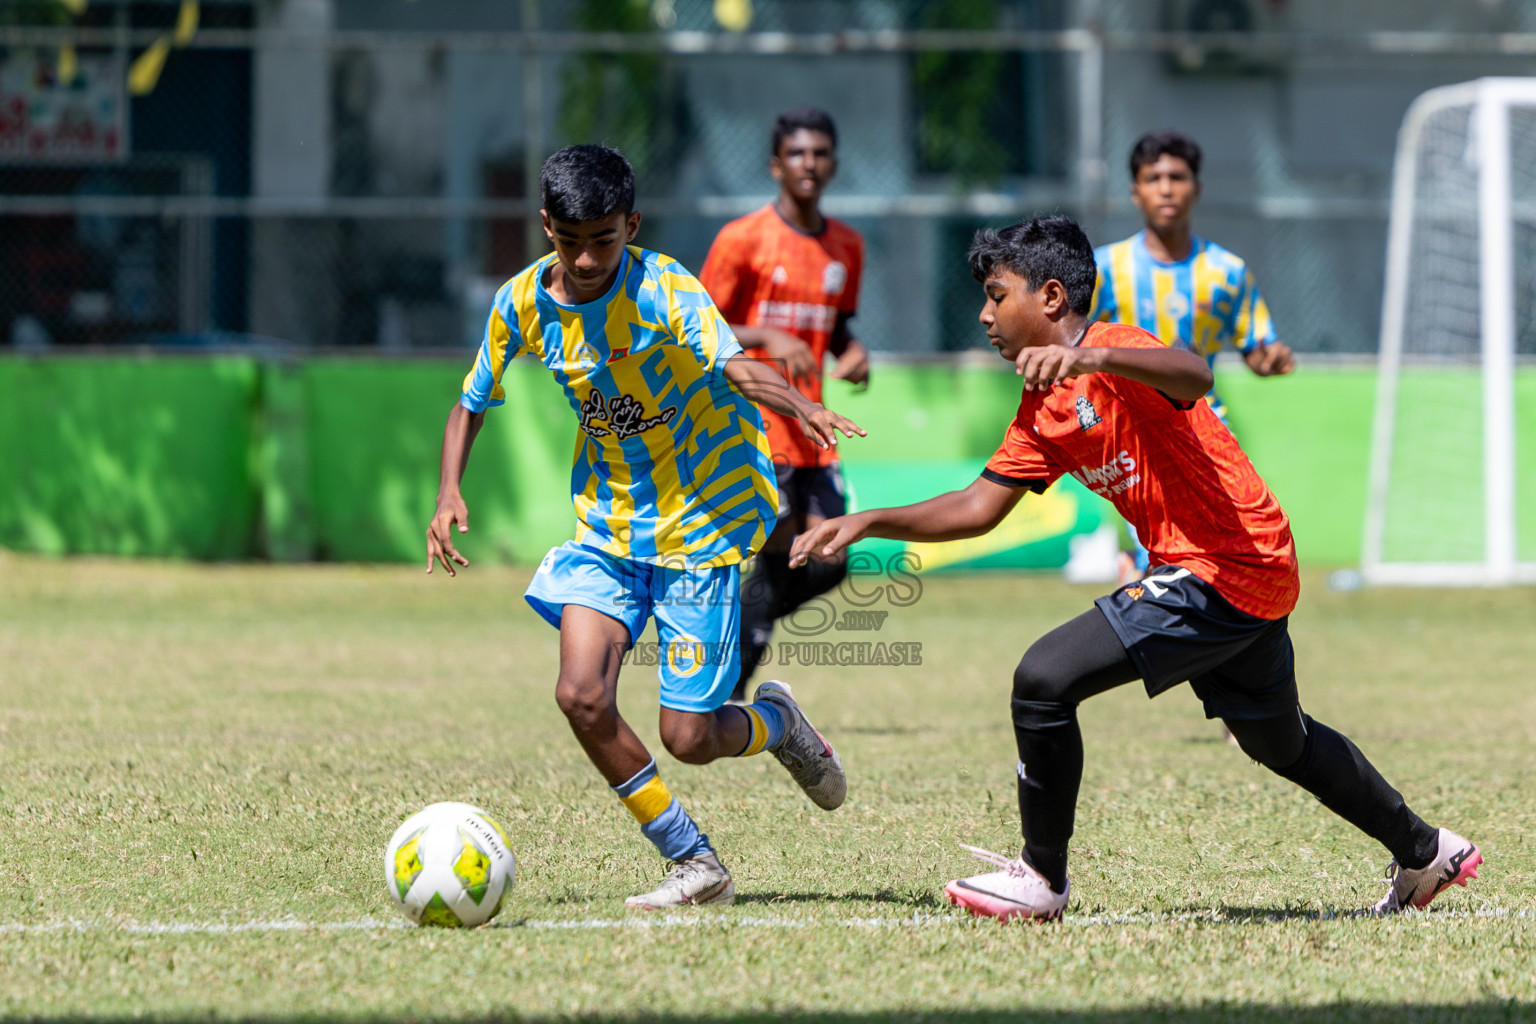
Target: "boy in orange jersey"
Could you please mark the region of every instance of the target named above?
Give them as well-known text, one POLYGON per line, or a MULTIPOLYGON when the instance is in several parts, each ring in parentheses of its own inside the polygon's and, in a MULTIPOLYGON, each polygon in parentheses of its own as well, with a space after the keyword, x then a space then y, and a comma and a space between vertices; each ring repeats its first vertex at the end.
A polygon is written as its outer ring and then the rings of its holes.
MULTIPOLYGON (((836 357, 832 378, 868 384, 868 354, 847 328, 856 311, 864 254, 863 239, 852 227, 821 214, 819 200, 836 172, 836 128, 828 113, 805 106, 779 115, 773 128, 770 170, 780 189, 774 203, 726 225, 715 239, 699 277, 747 353, 778 368, 806 398, 821 402, 824 358, 836 357)), ((780 500, 778 525, 756 558, 756 569, 742 586, 741 671, 732 699, 743 699, 747 682, 766 652, 775 621, 835 586, 846 576, 846 555, 815 559, 791 572, 787 554, 795 534, 846 511, 845 490, 836 452, 812 445, 794 420, 761 408, 776 470, 780 500)))
POLYGON ((1379 913, 1427 905, 1443 888, 1475 878, 1482 858, 1476 846, 1450 830, 1426 825, 1349 739, 1302 712, 1287 621, 1300 589, 1288 517, 1204 398, 1213 374, 1198 353, 1166 345, 1139 327, 1088 321, 1095 279, 1094 253, 1079 226, 1065 217, 1047 217, 978 233, 970 251, 971 269, 986 293, 980 319, 1003 358, 1015 364, 1025 383, 1018 412, 980 478, 967 488, 904 507, 870 510, 823 523, 794 541, 792 565, 814 552, 827 556, 869 536, 929 542, 977 536, 997 526, 1026 493, 1042 491, 1067 472, 1112 502, 1145 541, 1154 561, 1151 574, 1118 590, 1032 644, 1014 672, 1012 701, 1023 850, 1013 858, 970 848, 999 869, 948 884, 949 900, 985 917, 1055 919, 1068 904, 1067 854, 1084 760, 1076 709, 1081 701, 1140 678, 1151 697, 1187 680, 1210 716, 1223 718, 1245 753, 1303 789, 1392 852, 1389 890, 1373 909, 1379 913))

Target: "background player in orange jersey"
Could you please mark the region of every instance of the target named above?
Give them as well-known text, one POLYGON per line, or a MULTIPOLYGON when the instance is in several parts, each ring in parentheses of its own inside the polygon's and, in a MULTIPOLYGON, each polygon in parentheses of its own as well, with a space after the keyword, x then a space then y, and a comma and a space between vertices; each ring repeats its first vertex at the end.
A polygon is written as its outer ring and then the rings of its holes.
POLYGON ((1152 574, 1099 599, 1091 609, 1035 641, 1014 671, 1012 699, 1023 850, 1017 859, 975 850, 1000 869, 952 882, 945 889, 951 900, 983 916, 1056 918, 1068 903, 1067 855, 1084 759, 1076 708, 1081 701, 1140 678, 1151 697, 1187 680, 1211 717, 1222 717, 1248 755, 1304 789, 1391 851, 1390 889, 1374 909, 1379 913, 1426 905, 1445 887, 1474 878, 1482 856, 1471 842, 1446 829, 1427 826, 1349 739, 1301 711, 1288 620, 1300 589, 1288 519, 1233 437, 1202 399, 1212 383, 1211 370, 1197 354, 1165 345, 1136 326, 1088 322, 1095 276, 1093 252, 1080 227, 1065 217, 1047 217, 977 234, 970 253, 971 270, 986 292, 980 319, 1003 358, 1015 363, 1024 385, 1019 410, 980 478, 967 488, 900 508, 870 510, 825 522, 795 540, 792 563, 814 551, 827 556, 867 536, 929 542, 978 536, 999 524, 1025 493, 1042 491, 1067 472, 1114 504, 1146 541, 1155 562, 1152 574))
MULTIPOLYGON (((824 359, 830 354, 836 361, 831 377, 867 386, 869 370, 867 350, 849 333, 848 322, 856 312, 864 254, 864 240, 852 227, 821 214, 820 198, 836 172, 836 128, 829 114, 816 108, 800 107, 781 114, 773 125, 770 171, 780 188, 774 203, 722 227, 698 276, 749 355, 774 364, 806 398, 821 402, 824 359)), ((815 447, 794 420, 761 408, 777 474, 780 501, 778 525, 757 557, 754 573, 743 583, 741 613, 741 673, 732 698, 742 699, 746 683, 766 652, 775 620, 834 587, 846 576, 846 555, 817 558, 792 572, 787 561, 793 535, 846 511, 845 490, 836 452, 815 447)))

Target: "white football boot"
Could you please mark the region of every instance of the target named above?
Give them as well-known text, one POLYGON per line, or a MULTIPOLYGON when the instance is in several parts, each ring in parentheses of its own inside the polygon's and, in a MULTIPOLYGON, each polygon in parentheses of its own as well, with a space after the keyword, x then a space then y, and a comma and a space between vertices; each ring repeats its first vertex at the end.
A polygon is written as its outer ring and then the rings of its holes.
POLYGON ((976 847, 959 844, 981 859, 997 865, 999 870, 949 882, 944 891, 952 904, 964 907, 976 916, 994 917, 1002 922, 1018 919, 1060 920, 1067 905, 1071 882, 1061 893, 1054 892, 1045 878, 1022 858, 1010 858, 976 847))
POLYGON ((816 805, 826 810, 835 810, 846 798, 846 777, 839 757, 833 748, 810 723, 793 697, 789 686, 783 682, 770 680, 761 684, 754 693, 753 701, 771 703, 782 712, 784 720, 784 733, 780 745, 772 750, 773 754, 816 805))
POLYGON ((716 853, 711 850, 687 859, 674 862, 670 871, 654 891, 626 898, 626 906, 643 909, 666 909, 702 905, 723 906, 733 904, 735 895, 734 886, 729 872, 720 861, 716 853))
POLYGON ((1371 910, 1376 914, 1394 913, 1405 909, 1426 907, 1439 893, 1453 884, 1466 885, 1478 876, 1477 868, 1484 860, 1475 844, 1448 829, 1440 828, 1438 832, 1438 849, 1436 857, 1425 867, 1418 869, 1403 869, 1394 858, 1387 870, 1388 892, 1371 910))

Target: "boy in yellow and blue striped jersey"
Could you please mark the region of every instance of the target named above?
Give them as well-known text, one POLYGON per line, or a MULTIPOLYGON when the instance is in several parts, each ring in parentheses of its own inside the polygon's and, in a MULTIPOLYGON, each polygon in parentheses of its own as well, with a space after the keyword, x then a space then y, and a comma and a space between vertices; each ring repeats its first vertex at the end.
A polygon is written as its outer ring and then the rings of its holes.
POLYGON ((847 789, 839 757, 809 723, 784 683, 764 682, 749 706, 724 706, 739 671, 739 565, 761 546, 775 519, 777 498, 769 450, 754 400, 796 418, 818 446, 863 433, 854 423, 801 396, 770 368, 746 356, 702 286, 673 259, 629 244, 639 229, 632 170, 622 154, 602 146, 572 146, 551 155, 540 174, 543 227, 556 248, 498 290, 478 357, 447 420, 437 509, 427 532, 428 568, 470 564, 453 548, 452 531, 467 532, 467 510, 458 485, 486 409, 505 402, 500 380, 508 361, 524 353, 540 360, 566 395, 580 426, 570 482, 577 520, 575 538, 547 553, 525 596, 531 607, 562 633, 556 699, 582 746, 672 869, 656 890, 627 899, 627 905, 649 908, 731 903, 735 886, 709 841, 661 779, 654 760, 616 709, 616 686, 621 662, 651 617, 657 619, 661 741, 677 759, 692 764, 771 751, 815 802, 829 811, 840 805, 847 789))
MULTIPOLYGON (((1201 149, 1193 139, 1173 130, 1142 135, 1133 148, 1129 159, 1132 200, 1144 217, 1144 229, 1129 238, 1095 249, 1098 276, 1089 322, 1104 321, 1131 324, 1151 333, 1168 346, 1191 349, 1213 365, 1218 351, 1230 344, 1255 374, 1265 377, 1292 373, 1296 362, 1289 347, 1278 341, 1268 309, 1245 262, 1226 248, 1192 234, 1192 212, 1200 196, 1201 149)), ((1226 408, 1214 388, 1205 399, 1225 424, 1226 408)), ((1146 550, 1137 542, 1133 568, 1142 573, 1148 568, 1146 550)))

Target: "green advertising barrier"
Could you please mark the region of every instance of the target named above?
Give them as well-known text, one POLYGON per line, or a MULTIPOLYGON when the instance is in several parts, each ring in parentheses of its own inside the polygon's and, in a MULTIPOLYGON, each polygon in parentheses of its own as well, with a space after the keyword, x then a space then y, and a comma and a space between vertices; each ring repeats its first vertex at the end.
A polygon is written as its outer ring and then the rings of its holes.
MULTIPOLYGON (((997 528, 982 537, 942 543, 906 543, 881 539, 863 541, 857 546, 889 565, 901 553, 910 557, 905 564, 918 572, 951 569, 1055 569, 1067 564, 1072 537, 1092 533, 1105 523, 1119 523, 1110 504, 1070 477, 1065 477, 1043 494, 1026 496, 997 528)), ((853 507, 868 508, 910 503, 951 490, 962 489, 977 479, 987 459, 975 459, 852 463, 845 468, 853 507)))
POLYGON ((1359 562, 1367 483, 1371 432, 1377 380, 1374 368, 1309 366, 1302 355, 1299 370, 1287 377, 1259 378, 1238 364, 1217 374, 1217 387, 1228 409, 1229 426, 1289 516, 1300 557, 1317 565, 1353 565, 1359 562))
POLYGON ((233 559, 252 557, 260 501, 253 458, 259 374, 256 362, 248 358, 124 357, 0 358, 0 540, 0 545, 32 552, 233 559))
MULTIPOLYGON (((434 506, 442 428, 471 358, 318 357, 289 361, 234 355, 87 355, 0 357, 0 545, 22 551, 223 559, 425 561, 423 533, 434 506)), ((1289 513, 1301 557, 1314 564, 1343 565, 1358 562, 1376 374, 1369 367, 1335 368, 1304 363, 1290 378, 1258 379, 1236 365, 1217 374, 1235 432, 1289 513)), ((985 362, 876 363, 868 392, 831 381, 827 400, 870 431, 841 445, 848 478, 861 507, 915 501, 970 482, 997 444, 1016 409, 1020 385, 1009 367, 985 362)), ((471 527, 463 546, 472 560, 529 564, 572 533, 568 480, 576 426, 562 392, 539 366, 519 361, 506 373, 507 404, 488 413, 464 485, 471 527)), ((918 549, 926 568, 965 566, 1053 567, 1065 561, 1069 539, 1106 521, 1106 504, 1067 478, 1045 495, 1028 497, 991 538, 918 549)), ((1517 385, 1522 416, 1536 415, 1536 373, 1522 369, 1517 385)), ((1521 508, 1536 508, 1536 471, 1519 479, 1521 508)), ((1519 437, 1536 437, 1536 423, 1521 420, 1519 437)), ((1522 467, 1536 449, 1523 445, 1522 467)))
MULTIPOLYGON (((425 529, 435 509, 443 428, 471 359, 363 363, 353 359, 319 359, 305 366, 308 419, 306 433, 315 557, 351 561, 425 561, 425 529)), ((503 377, 506 405, 488 410, 483 428, 474 445, 463 487, 471 532, 462 538, 468 558, 535 565, 547 549, 571 537, 574 517, 568 486, 577 423, 562 391, 536 363, 515 362, 503 377)))
MULTIPOLYGON (((290 543, 269 542, 269 548, 334 560, 393 561, 424 559, 424 528, 433 511, 443 424, 457 394, 469 361, 387 361, 321 358, 300 365, 286 388, 301 393, 303 426, 291 427, 268 460, 273 467, 301 467, 286 476, 275 472, 267 509, 311 508, 308 522, 294 516, 280 532, 290 543)), ((463 486, 472 526, 462 545, 470 558, 534 565, 547 549, 570 537, 574 526, 568 483, 577 424, 562 391, 539 365, 523 359, 505 373, 506 405, 488 410, 463 486)), ((1017 403, 1017 386, 1010 373, 943 365, 882 368, 879 389, 861 393, 841 385, 830 399, 869 430, 871 436, 842 441, 855 487, 872 487, 882 502, 903 500, 900 489, 881 488, 880 481, 954 479, 957 464, 968 474, 991 454, 1017 403), (913 477, 912 460, 921 460, 924 475, 913 477), (995 411, 990 420, 975 416, 976 408, 995 411)))

